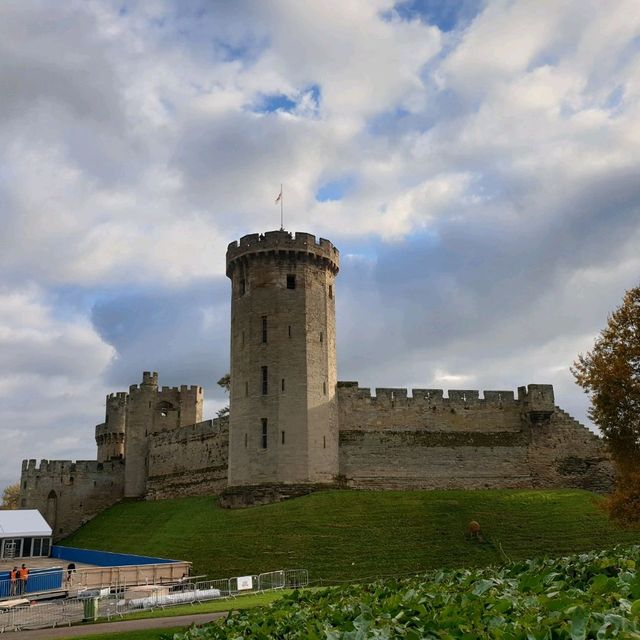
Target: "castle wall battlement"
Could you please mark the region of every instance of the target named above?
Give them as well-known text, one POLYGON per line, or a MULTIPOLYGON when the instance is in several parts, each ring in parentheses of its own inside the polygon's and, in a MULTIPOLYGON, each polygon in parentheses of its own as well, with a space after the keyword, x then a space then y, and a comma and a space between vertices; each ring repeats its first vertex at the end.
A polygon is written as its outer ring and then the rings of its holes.
POLYGON ((124 427, 112 424, 111 422, 107 423, 101 423, 95 426, 95 436, 97 437, 102 435, 115 434, 119 434, 124 435, 125 431, 124 427))
POLYGON ((95 460, 52 460, 42 459, 39 463, 34 459, 22 460, 22 475, 29 477, 46 474, 83 474, 104 473, 108 474, 121 465, 120 461, 115 461, 99 462, 95 460))
POLYGON ((517 400, 513 391, 505 390, 486 390, 481 398, 480 390, 449 390, 446 397, 442 389, 412 389, 410 394, 407 388, 376 388, 374 396, 369 388, 361 388, 357 382, 338 382, 337 389, 340 431, 364 430, 425 429, 438 432, 521 432, 525 426, 523 415, 528 416, 535 409, 540 418, 553 413, 554 405, 548 405, 549 398, 553 398, 553 389, 548 385, 531 385, 521 388, 517 400))
POLYGON ((522 401, 521 397, 516 400, 513 390, 487 390, 483 392, 483 398, 480 397, 481 390, 449 390, 446 397, 443 389, 413 388, 410 396, 408 388, 389 388, 385 387, 375 388, 375 395, 371 393, 371 388, 359 387, 358 382, 344 381, 339 381, 337 387, 339 396, 359 399, 385 405, 405 406, 412 405, 464 405, 469 407, 480 404, 490 405, 499 407, 508 404, 515 404, 522 401))
POLYGON ((20 489, 20 508, 38 508, 53 530, 54 539, 59 539, 70 533, 97 514, 122 498, 125 466, 122 460, 100 462, 93 460, 42 460, 38 463, 32 459, 23 461, 20 489))
POLYGON ((280 230, 276 231, 270 231, 263 234, 250 234, 242 237, 239 242, 235 241, 229 244, 226 255, 227 265, 227 276, 231 273, 234 263, 239 259, 259 255, 267 255, 271 253, 279 254, 287 252, 306 256, 311 255, 326 260, 328 264, 336 274, 339 269, 339 252, 330 241, 323 238, 317 240, 314 235, 301 232, 292 233, 280 230))

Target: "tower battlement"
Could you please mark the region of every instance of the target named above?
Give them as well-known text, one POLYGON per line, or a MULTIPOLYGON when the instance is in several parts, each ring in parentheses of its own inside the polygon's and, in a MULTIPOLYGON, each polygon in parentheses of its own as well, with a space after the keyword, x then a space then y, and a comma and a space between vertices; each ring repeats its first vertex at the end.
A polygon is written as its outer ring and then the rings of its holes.
POLYGON ((174 394, 184 393, 188 393, 198 395, 203 395, 203 391, 202 387, 195 385, 183 385, 179 386, 171 387, 167 386, 163 386, 159 389, 159 393, 174 394))
POLYGON ((316 239, 315 235, 302 232, 293 233, 279 230, 266 232, 262 234, 251 234, 243 236, 239 241, 229 243, 226 256, 227 274, 230 277, 238 261, 242 259, 247 260, 257 257, 282 256, 292 255, 298 258, 314 257, 325 261, 328 267, 336 274, 339 269, 339 252, 330 241, 323 238, 316 239))

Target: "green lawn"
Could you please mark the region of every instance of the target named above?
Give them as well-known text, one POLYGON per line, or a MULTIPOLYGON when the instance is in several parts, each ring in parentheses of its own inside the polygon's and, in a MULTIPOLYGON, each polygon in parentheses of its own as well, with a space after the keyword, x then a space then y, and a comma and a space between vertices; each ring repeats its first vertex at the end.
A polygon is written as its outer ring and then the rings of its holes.
POLYGON ((161 609, 138 611, 125 615, 122 619, 127 620, 172 617, 184 615, 221 612, 242 610, 267 605, 279 599, 285 595, 290 595, 293 591, 289 589, 272 591, 241 596, 234 598, 228 598, 192 604, 182 605, 161 609))
POLYGON ((125 501, 101 514, 65 541, 66 545, 190 560, 195 573, 220 578, 287 568, 307 568, 312 581, 325 583, 356 580, 374 576, 399 575, 437 567, 480 566, 502 561, 496 548, 465 539, 466 524, 473 519, 479 521, 486 535, 513 560, 547 554, 557 555, 638 541, 638 530, 624 530, 609 522, 597 505, 600 498, 588 492, 575 490, 489 490, 485 491, 408 491, 404 492, 326 491, 276 504, 239 510, 222 510, 213 498, 205 497, 158 501, 125 501))

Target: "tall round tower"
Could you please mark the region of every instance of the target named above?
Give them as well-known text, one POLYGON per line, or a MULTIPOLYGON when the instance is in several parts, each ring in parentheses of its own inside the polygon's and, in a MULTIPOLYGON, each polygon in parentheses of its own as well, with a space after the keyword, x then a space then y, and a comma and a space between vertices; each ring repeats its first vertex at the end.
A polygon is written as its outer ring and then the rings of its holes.
POLYGON ((335 278, 339 269, 339 252, 330 242, 305 233, 291 233, 281 230, 248 235, 229 245, 226 256, 227 274, 232 283, 231 330, 229 486, 255 485, 269 483, 331 483, 338 473, 338 427, 336 389, 335 278))

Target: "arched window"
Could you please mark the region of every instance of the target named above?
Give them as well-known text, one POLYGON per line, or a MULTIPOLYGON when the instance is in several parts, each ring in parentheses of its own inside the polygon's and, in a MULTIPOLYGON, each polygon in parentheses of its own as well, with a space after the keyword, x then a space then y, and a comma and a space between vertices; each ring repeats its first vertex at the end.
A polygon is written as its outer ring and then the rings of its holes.
POLYGON ((156 405, 156 409, 162 417, 168 417, 169 413, 175 411, 175 407, 171 403, 167 401, 161 401, 156 405))

